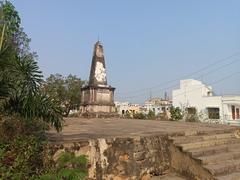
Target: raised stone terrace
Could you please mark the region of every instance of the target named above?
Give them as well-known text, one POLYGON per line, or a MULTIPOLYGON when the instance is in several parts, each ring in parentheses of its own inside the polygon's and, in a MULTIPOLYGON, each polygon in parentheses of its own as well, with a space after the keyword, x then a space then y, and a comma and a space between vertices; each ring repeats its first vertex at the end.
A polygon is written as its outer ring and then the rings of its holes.
POLYGON ((62 151, 69 151, 79 155, 83 154, 88 156, 89 164, 89 179, 124 180, 155 180, 159 179, 172 180, 182 179, 231 180, 240 179, 240 128, 231 126, 201 123, 194 123, 163 121, 142 120, 124 119, 91 119, 67 118, 62 132, 58 133, 53 130, 47 132, 49 139, 52 143, 53 154, 56 159, 62 151))
POLYGON ((66 142, 68 141, 75 142, 73 141, 92 139, 100 138, 127 137, 141 136, 162 135, 168 135, 172 136, 177 135, 189 135, 191 134, 212 132, 226 130, 226 131, 236 129, 236 127, 227 126, 223 125, 217 125, 202 123, 194 123, 180 122, 166 121, 144 120, 122 119, 95 119, 73 118, 66 118, 64 124, 63 131, 57 134, 56 131, 49 131, 49 136, 52 142, 58 143, 62 141, 66 142))

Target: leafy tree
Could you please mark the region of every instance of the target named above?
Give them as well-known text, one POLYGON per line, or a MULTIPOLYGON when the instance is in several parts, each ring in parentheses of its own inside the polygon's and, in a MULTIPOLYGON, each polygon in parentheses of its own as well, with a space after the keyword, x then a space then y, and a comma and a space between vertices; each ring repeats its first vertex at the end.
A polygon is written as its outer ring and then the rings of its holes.
POLYGON ((84 82, 79 78, 70 74, 66 77, 63 76, 59 74, 54 74, 56 75, 51 75, 47 78, 43 88, 46 93, 48 94, 60 103, 63 109, 64 116, 68 116, 71 109, 72 110, 79 109, 80 104, 81 88, 84 82))
POLYGON ((43 82, 43 77, 36 61, 37 57, 36 53, 30 51, 29 44, 30 40, 19 25, 21 21, 19 16, 13 5, 9 1, 5 1, 1 3, 0 12, 0 18, 1 22, 0 27, 1 36, 0 42, 3 42, 2 47, 0 50, 0 113, 3 115, 18 115, 23 120, 31 120, 36 119, 45 121, 54 126, 57 130, 61 130, 61 122, 62 118, 61 113, 61 109, 53 99, 40 90, 43 82))
POLYGON ((30 40, 24 32, 20 25, 21 20, 13 5, 8 1, 1 1, 0 10, 0 179, 33 179, 44 171, 43 162, 44 164, 44 132, 48 127, 49 124, 53 126, 58 130, 61 130, 62 124, 62 120, 61 109, 53 98, 45 94, 41 89, 43 81, 41 71, 40 71, 36 61, 37 57, 36 53, 30 51, 29 44, 30 40))
POLYGON ((153 119, 151 120, 156 119, 155 112, 151 110, 150 109, 147 115, 147 119, 153 119))
POLYGON ((181 109, 178 107, 171 107, 170 109, 171 119, 175 121, 177 121, 183 118, 183 115, 181 109))

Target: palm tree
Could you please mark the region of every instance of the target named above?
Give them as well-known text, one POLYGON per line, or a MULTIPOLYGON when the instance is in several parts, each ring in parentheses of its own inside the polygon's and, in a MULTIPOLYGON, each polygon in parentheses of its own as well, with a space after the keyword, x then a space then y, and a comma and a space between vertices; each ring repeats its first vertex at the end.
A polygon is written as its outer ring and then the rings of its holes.
MULTIPOLYGON (((58 131, 61 130, 61 121, 62 123, 61 109, 56 101, 42 92, 41 88, 43 81, 43 77, 35 59, 37 58, 36 54, 31 52, 28 44, 30 40, 20 27, 20 19, 12 4, 7 1, 0 6, 0 18, 5 22, 6 28, 4 36, 4 39, 0 39, 3 43, 0 53, 0 113, 3 115, 19 115, 22 119, 27 120, 39 119, 44 121, 55 127, 58 131)), ((1 25, 0 32, 3 31, 3 25, 1 25)))

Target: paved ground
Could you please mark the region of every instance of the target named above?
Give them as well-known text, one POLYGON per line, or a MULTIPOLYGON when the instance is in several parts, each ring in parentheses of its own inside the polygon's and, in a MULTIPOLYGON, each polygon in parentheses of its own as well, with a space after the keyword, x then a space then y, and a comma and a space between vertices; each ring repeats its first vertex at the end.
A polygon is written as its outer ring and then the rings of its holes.
POLYGON ((190 133, 198 131, 199 132, 212 131, 216 131, 224 129, 228 130, 229 129, 234 129, 236 128, 224 125, 217 125, 202 123, 193 123, 179 122, 167 121, 145 120, 121 119, 94 119, 72 118, 65 119, 65 124, 61 133, 57 133, 56 131, 52 130, 48 132, 49 137, 51 141, 55 142, 66 141, 71 141, 93 139, 97 138, 118 137, 125 137, 142 136, 167 134, 170 135, 179 134, 190 133))

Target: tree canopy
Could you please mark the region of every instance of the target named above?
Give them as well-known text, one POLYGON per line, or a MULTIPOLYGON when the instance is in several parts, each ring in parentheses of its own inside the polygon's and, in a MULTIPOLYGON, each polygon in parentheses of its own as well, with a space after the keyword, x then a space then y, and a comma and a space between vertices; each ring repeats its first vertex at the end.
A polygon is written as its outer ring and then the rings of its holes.
MULTIPOLYGON (((0 1, 0 91, 0 179, 83 179, 87 174, 87 161, 85 156, 76 157, 72 154, 62 154, 58 162, 54 163, 53 158, 47 145, 44 131, 47 129, 49 124, 56 128, 60 132, 62 125, 62 109, 57 99, 49 93, 44 92, 44 82, 42 74, 37 64, 37 57, 36 53, 31 51, 29 44, 30 40, 21 27, 21 20, 13 5, 8 1, 0 1)), ((68 87, 74 93, 67 95, 71 101, 73 97, 76 87, 81 88, 73 75, 67 78, 68 87)), ((67 94, 61 94, 64 96, 67 94)))
POLYGON ((81 88, 84 83, 81 79, 75 76, 71 75, 71 74, 66 77, 63 76, 59 74, 54 74, 56 75, 50 75, 46 80, 43 87, 44 91, 60 103, 63 109, 63 115, 68 116, 70 111, 73 110, 78 110, 80 105, 81 89, 81 88))
POLYGON ((181 120, 183 117, 183 115, 181 109, 178 107, 171 107, 170 110, 171 115, 171 119, 175 121, 181 120))
POLYGON ((44 93, 41 89, 43 82, 43 76, 37 64, 37 57, 36 53, 31 51, 29 44, 30 40, 21 27, 21 20, 13 5, 9 1, 1 2, 0 13, 0 34, 1 32, 0 41, 2 44, 0 51, 0 113, 3 115, 16 115, 25 120, 38 119, 47 122, 59 130, 61 129, 61 124, 62 118, 61 113, 61 109, 55 101, 55 100, 44 93))

